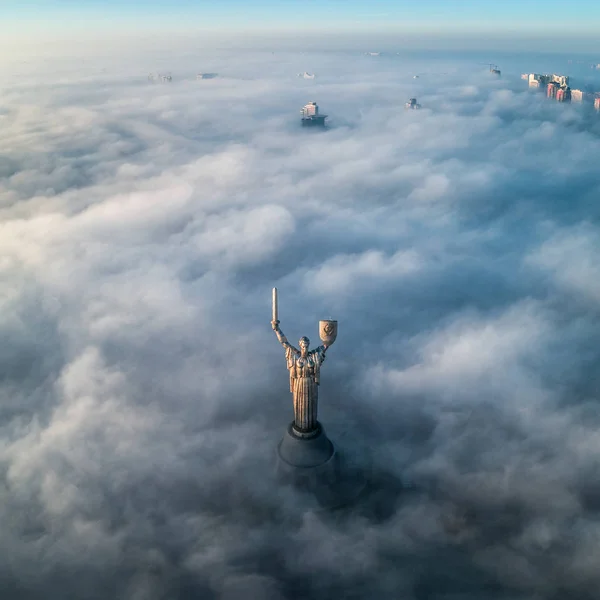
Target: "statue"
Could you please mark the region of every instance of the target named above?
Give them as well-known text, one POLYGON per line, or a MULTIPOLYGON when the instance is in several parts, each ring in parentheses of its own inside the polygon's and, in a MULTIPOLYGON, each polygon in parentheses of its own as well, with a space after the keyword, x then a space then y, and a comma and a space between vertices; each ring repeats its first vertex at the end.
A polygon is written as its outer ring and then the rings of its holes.
POLYGON ((294 415, 293 432, 302 437, 318 433, 319 425, 317 420, 318 398, 318 388, 320 381, 320 368, 325 359, 328 347, 332 345, 337 335, 337 321, 325 320, 319 322, 320 337, 324 344, 313 350, 309 350, 310 340, 304 336, 299 340, 300 349, 293 347, 289 342, 279 327, 277 297, 277 289, 273 287, 273 311, 271 325, 276 334, 279 341, 285 349, 287 366, 290 376, 290 391, 293 395, 294 415))

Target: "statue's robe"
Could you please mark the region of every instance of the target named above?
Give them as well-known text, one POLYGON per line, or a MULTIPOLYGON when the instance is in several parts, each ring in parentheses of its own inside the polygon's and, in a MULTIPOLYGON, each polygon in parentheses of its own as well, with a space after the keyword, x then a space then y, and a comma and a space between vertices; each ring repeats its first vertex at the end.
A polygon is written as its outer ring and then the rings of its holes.
POLYGON ((300 351, 289 344, 286 349, 286 357, 287 365, 290 375, 290 390, 293 395, 294 405, 294 424, 298 430, 306 432, 314 430, 317 425, 318 393, 318 387, 320 379, 320 367, 325 358, 325 347, 321 346, 309 352, 305 358, 302 357, 300 351))

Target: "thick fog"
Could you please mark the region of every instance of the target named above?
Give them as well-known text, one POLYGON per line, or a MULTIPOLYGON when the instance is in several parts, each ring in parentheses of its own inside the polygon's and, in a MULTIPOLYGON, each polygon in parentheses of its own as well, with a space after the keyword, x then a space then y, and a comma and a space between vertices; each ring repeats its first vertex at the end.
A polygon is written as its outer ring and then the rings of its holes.
POLYGON ((596 598, 600 583, 600 369, 599 116, 588 107, 559 105, 528 91, 519 71, 579 71, 581 84, 593 84, 593 71, 564 57, 506 57, 497 80, 482 63, 497 57, 437 54, 364 56, 366 49, 345 53, 228 52, 131 55, 14 60, 0 83, 0 553, 0 588, 2 599, 116 599, 121 600, 351 598, 502 600, 596 598), (360 507, 329 515, 303 512, 303 496, 274 483, 275 447, 293 413, 284 353, 270 327, 272 286, 279 288, 281 328, 293 343, 304 334, 318 345, 318 319, 337 318, 340 331, 321 372, 320 417, 332 438, 371 456, 374 486, 360 507), (300 128, 299 109, 313 99, 330 118, 326 132, 300 128), (171 72, 172 83, 148 82, 147 72, 171 72), (405 112, 402 104, 414 95, 423 109, 405 112), (202 70, 220 73, 216 79, 195 81, 202 70), (316 73, 314 81, 296 77, 303 70, 316 73))

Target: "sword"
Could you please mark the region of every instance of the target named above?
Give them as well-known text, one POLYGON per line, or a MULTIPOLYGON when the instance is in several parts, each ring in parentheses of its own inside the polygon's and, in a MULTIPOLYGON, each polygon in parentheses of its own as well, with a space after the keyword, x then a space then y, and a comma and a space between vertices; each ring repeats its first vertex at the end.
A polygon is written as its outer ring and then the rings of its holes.
POLYGON ((278 303, 277 288, 273 288, 272 293, 272 320, 274 321, 278 321, 278 303))

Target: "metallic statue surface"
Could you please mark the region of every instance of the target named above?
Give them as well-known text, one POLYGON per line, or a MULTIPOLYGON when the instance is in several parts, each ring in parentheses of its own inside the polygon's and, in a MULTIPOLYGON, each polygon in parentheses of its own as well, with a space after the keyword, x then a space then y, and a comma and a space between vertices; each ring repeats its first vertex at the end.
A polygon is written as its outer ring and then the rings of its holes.
POLYGON ((290 379, 290 391, 293 395, 294 415, 293 431, 298 435, 305 436, 318 432, 319 427, 317 418, 318 404, 318 388, 320 381, 320 368, 325 359, 327 350, 335 341, 337 334, 337 321, 331 320, 324 320, 319 322, 319 332, 323 345, 309 351, 310 340, 304 336, 299 340, 299 349, 291 345, 279 327, 277 289, 273 287, 273 308, 271 325, 276 334, 279 341, 285 349, 287 367, 290 379))

